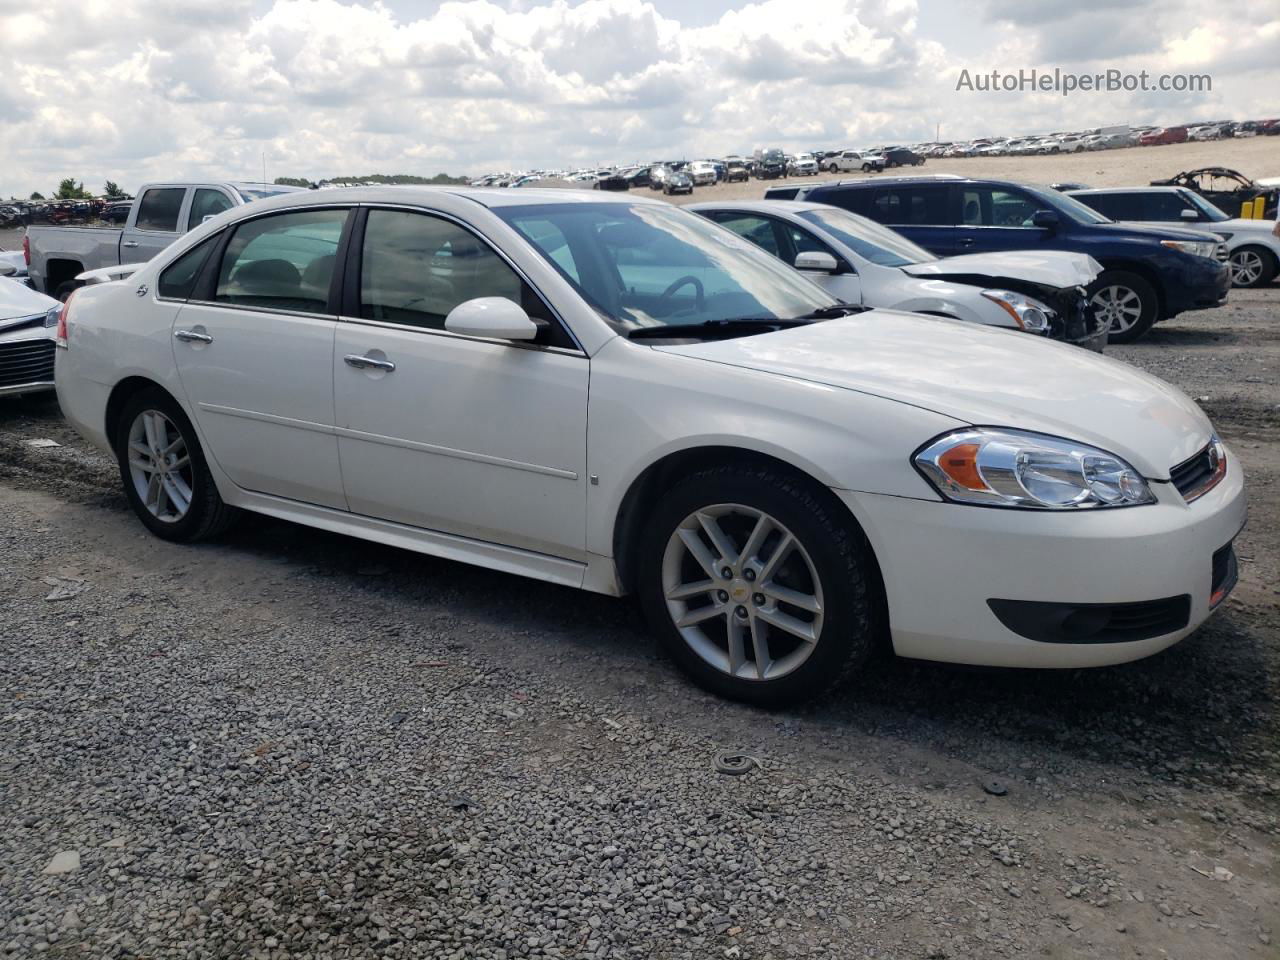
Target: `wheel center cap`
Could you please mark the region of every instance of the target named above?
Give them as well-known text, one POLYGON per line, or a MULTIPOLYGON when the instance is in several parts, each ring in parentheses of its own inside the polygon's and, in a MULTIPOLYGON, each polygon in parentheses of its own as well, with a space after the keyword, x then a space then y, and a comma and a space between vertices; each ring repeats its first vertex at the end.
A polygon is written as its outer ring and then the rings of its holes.
POLYGON ((744 581, 736 578, 730 585, 728 589, 729 595, 735 602, 742 603, 748 599, 751 593, 751 587, 744 581))

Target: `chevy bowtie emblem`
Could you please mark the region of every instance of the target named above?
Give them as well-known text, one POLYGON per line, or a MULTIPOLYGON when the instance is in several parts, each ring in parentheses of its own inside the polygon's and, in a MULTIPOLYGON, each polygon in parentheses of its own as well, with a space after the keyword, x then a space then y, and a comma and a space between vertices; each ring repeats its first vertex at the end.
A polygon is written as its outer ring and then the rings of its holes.
POLYGON ((146 284, 141 284, 136 290, 136 296, 140 297, 144 297, 148 292, 148 288, 146 284))

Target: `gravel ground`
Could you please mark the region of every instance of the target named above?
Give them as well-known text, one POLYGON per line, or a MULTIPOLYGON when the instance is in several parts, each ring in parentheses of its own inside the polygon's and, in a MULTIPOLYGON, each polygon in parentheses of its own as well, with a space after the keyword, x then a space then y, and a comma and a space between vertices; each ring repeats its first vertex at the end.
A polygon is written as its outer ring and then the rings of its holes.
POLYGON ((1192 638, 1145 662, 1100 671, 1016 672, 880 660, 838 694, 794 712, 769 713, 715 700, 690 687, 657 652, 631 605, 264 519, 251 519, 220 543, 181 548, 149 537, 127 510, 113 466, 69 431, 51 400, 0 401, 0 625, 0 956, 327 958, 331 957, 986 958, 1272 958, 1280 956, 1280 749, 1280 553, 1275 486, 1280 470, 1280 289, 1233 293, 1230 307, 1162 324, 1146 342, 1110 351, 1183 387, 1209 409, 1250 476, 1251 523, 1238 542, 1242 582, 1223 610, 1192 638), (748 753, 761 763, 739 777, 714 771, 718 753, 748 753))

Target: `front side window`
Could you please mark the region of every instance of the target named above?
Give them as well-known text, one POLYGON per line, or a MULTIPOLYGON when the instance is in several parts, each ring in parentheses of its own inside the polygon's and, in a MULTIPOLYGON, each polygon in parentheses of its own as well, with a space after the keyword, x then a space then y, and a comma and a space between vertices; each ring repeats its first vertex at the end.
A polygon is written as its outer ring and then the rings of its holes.
MULTIPOLYGON (((538 312, 521 278, 495 251, 475 235, 450 221, 419 213, 387 210, 369 211, 361 259, 360 316, 364 319, 444 330, 446 316, 461 303, 481 297, 504 297, 522 306, 531 316, 538 312)), ((561 247, 546 223, 538 227, 545 242, 561 247)))
POLYGON ((546 222, 554 223, 568 245, 580 275, 572 283, 584 300, 624 333, 643 327, 741 319, 794 319, 838 303, 830 294, 762 250, 694 214, 660 204, 621 202, 521 205, 494 208, 494 212, 519 232, 548 262, 556 262, 547 242, 546 222))
POLYGON ((750 214, 724 213, 713 216, 715 221, 778 258, 782 256, 772 221, 762 216, 750 214))
POLYGON ((1212 222, 1223 222, 1232 218, 1217 206, 1208 200, 1193 191, 1181 188, 1178 192, 1182 198, 1187 208, 1196 209, 1200 211, 1205 219, 1212 222))
POLYGON ((220 266, 215 299, 225 303, 309 313, 326 313, 338 245, 348 212, 340 209, 294 211, 250 220, 239 225, 227 247, 220 266))
POLYGON ((1022 192, 984 186, 964 187, 961 196, 962 223, 969 226, 1020 227, 1032 225, 1031 220, 1035 212, 1043 207, 1032 198, 1022 192))
POLYGON ((1174 192, 1151 192, 1137 195, 1142 215, 1139 219, 1150 221, 1176 222, 1181 220, 1181 211, 1192 206, 1183 200, 1181 196, 1174 192))
POLYGON ((231 200, 220 190, 204 188, 195 189, 187 220, 186 230, 190 230, 202 224, 206 217, 214 216, 228 209, 232 206, 231 200))
POLYGON ((138 201, 138 210, 134 225, 137 230, 164 232, 176 232, 179 214, 185 194, 185 188, 155 188, 147 190, 138 201))
POLYGON ((802 211, 799 216, 828 232, 854 253, 872 263, 884 266, 895 267, 937 260, 935 256, 892 229, 846 211, 833 209, 813 209, 802 211))
POLYGON ((160 273, 158 284, 158 295, 163 298, 186 300, 191 296, 194 286, 205 261, 221 235, 215 234, 180 256, 160 273))

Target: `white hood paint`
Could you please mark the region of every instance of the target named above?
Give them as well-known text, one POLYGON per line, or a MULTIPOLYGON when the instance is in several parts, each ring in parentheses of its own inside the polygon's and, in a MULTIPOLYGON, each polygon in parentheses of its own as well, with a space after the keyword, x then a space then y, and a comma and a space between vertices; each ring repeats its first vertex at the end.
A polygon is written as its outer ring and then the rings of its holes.
POLYGON ((1196 404, 1172 386, 1130 366, 1075 347, 1011 331, 897 311, 876 310, 768 334, 654 349, 857 391, 917 406, 972 424, 1020 428, 1089 443, 1123 457, 1149 479, 1168 479, 1170 468, 1192 456, 1207 444, 1213 427, 1196 404))
POLYGON ((57 305, 57 301, 34 290, 22 283, 9 278, 0 278, 0 326, 4 321, 20 317, 26 317, 42 314, 57 305))
POLYGON ((1021 279, 1058 288, 1088 285, 1102 270, 1101 265, 1089 255, 1058 251, 1005 251, 957 256, 901 267, 904 272, 916 277, 944 277, 970 274, 1021 279))

